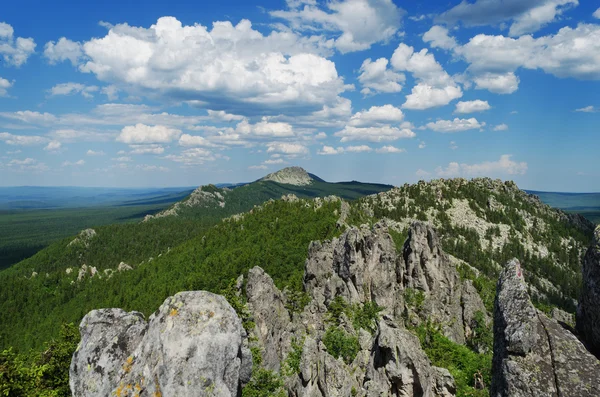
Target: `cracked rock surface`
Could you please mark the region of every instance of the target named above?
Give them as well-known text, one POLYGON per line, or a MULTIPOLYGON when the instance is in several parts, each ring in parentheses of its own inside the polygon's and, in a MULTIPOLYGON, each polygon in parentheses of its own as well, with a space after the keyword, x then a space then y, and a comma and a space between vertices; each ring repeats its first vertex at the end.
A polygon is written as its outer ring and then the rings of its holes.
POLYGON ((247 346, 246 334, 237 315, 224 297, 203 291, 179 293, 166 299, 159 309, 146 322, 141 314, 136 312, 128 313, 120 309, 110 309, 94 310, 86 315, 80 324, 81 342, 78 350, 74 353, 70 370, 70 385, 73 396, 97 397, 116 396, 237 396, 243 383, 249 380, 253 361, 247 346))
POLYGON ((577 314, 577 326, 578 330, 583 336, 589 348, 596 356, 600 356, 600 254, 600 226, 596 228, 593 241, 585 256, 583 264, 583 280, 582 291, 577 314))
POLYGON ((491 397, 510 396, 519 397, 523 396, 590 397, 600 395, 600 362, 585 347, 570 330, 536 309, 531 302, 523 276, 523 271, 518 260, 514 259, 507 264, 498 281, 494 315, 494 350, 491 392, 491 397))

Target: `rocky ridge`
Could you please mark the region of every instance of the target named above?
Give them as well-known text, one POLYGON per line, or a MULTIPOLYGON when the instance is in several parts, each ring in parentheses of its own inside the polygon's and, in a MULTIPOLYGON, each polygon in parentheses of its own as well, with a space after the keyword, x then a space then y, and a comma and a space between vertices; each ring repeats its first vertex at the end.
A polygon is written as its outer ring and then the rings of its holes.
POLYGON ((583 283, 581 295, 577 313, 577 327, 585 339, 592 352, 600 358, 600 310, 598 309, 600 306, 600 226, 595 229, 594 239, 584 258, 583 265, 583 283))
POLYGON ((523 276, 523 270, 520 263, 516 259, 509 262, 502 273, 498 282, 494 319, 494 340, 493 377, 491 389, 491 397, 518 396, 548 396, 567 397, 574 396, 583 397, 600 395, 600 361, 586 350, 585 346, 574 334, 567 324, 549 318, 532 305, 523 276))
POLYGON ((273 173, 272 172, 259 180, 266 181, 270 181, 279 183, 283 184, 287 184, 299 186, 304 186, 309 185, 313 183, 313 179, 304 169, 300 167, 295 166, 285 168, 273 173))
MULTIPOLYGON (((292 309, 293 300, 286 291, 280 291, 269 276, 259 267, 250 269, 243 291, 242 282, 238 281, 238 294, 247 297, 249 315, 255 325, 250 330, 250 347, 259 352, 263 368, 285 374, 285 387, 289 396, 379 396, 391 392, 404 396, 453 396, 456 390, 453 377, 446 369, 435 367, 421 348, 419 340, 408 328, 426 321, 438 323, 447 337, 463 345, 471 335, 475 312, 486 313, 483 303, 468 281, 462 281, 448 256, 441 249, 435 231, 425 224, 415 223, 411 228, 402 253, 398 252, 385 224, 378 224, 373 227, 351 228, 333 241, 312 242, 305 266, 304 289, 311 301, 304 307, 292 309), (341 304, 354 310, 374 304, 379 312, 368 325, 356 326, 348 311, 333 319, 333 306, 341 304), (339 353, 327 340, 334 334, 355 342, 355 350, 352 354, 339 353), (408 295, 422 294, 422 301, 417 305, 409 301, 408 295), (290 364, 290 355, 299 353, 297 366, 290 364)), ((140 319, 140 325, 131 332, 119 331, 119 325, 108 331, 102 327, 111 327, 110 312, 92 312, 81 322, 82 345, 74 357, 71 373, 74 395, 90 395, 93 385, 108 384, 102 391, 140 387, 144 390, 161 390, 165 396, 178 383, 199 385, 190 365, 179 360, 186 355, 179 346, 165 345, 165 341, 176 340, 173 333, 191 349, 198 341, 187 340, 198 332, 197 327, 210 312, 205 306, 206 302, 190 305, 179 294, 164 303, 147 325, 140 319), (84 371, 88 363, 106 362, 106 353, 120 364, 118 368, 84 371), (125 348, 110 345, 117 333, 123 337, 125 348), (110 382, 105 381, 106 373, 114 374, 110 382)), ((207 386, 219 383, 214 380, 185 395, 209 395, 207 386)), ((239 352, 245 342, 243 336, 235 338, 234 346, 239 352)), ((139 314, 119 312, 118 318, 137 319, 139 314)), ((213 335, 215 349, 225 349, 219 344, 224 340, 213 335)), ((198 293, 190 292, 182 295, 191 299, 198 293)), ((204 336, 206 327, 202 326, 199 332, 204 336)), ((230 334, 238 335, 237 327, 230 334)))
POLYGON ((168 209, 153 215, 146 215, 142 222, 146 222, 153 219, 171 216, 178 216, 182 209, 194 207, 204 207, 208 208, 213 207, 217 207, 224 208, 226 205, 226 197, 231 190, 227 188, 218 188, 213 185, 204 185, 206 186, 201 186, 194 190, 187 199, 176 203, 168 209))
POLYGON ((593 232, 594 225, 580 215, 568 214, 542 203, 538 197, 520 190, 513 182, 480 178, 469 180, 457 178, 453 179, 441 179, 396 187, 391 190, 359 199, 354 208, 354 213, 362 222, 372 219, 390 218, 388 222, 398 230, 407 229, 416 219, 429 224, 438 229, 447 252, 467 262, 484 262, 469 256, 469 251, 485 253, 486 276, 495 279, 508 258, 516 256, 523 259, 533 260, 540 265, 529 267, 525 275, 535 300, 575 310, 578 285, 564 280, 578 280, 580 276, 580 258, 584 254, 588 244, 587 236, 593 232))

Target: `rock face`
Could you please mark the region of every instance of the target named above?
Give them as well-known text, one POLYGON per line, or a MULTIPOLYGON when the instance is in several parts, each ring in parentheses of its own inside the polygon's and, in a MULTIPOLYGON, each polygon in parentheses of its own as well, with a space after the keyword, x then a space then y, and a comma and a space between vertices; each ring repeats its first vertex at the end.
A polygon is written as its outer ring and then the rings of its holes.
POLYGON ((441 250, 439 240, 433 228, 421 223, 411 225, 403 251, 399 254, 385 222, 372 227, 350 228, 337 239, 311 242, 305 266, 304 289, 311 301, 299 312, 290 312, 286 308, 290 306, 285 294, 277 289, 268 275, 258 267, 249 271, 246 289, 249 310, 256 324, 253 333, 255 346, 262 351, 263 365, 270 369, 283 369, 294 343, 302 342, 300 373, 286 377, 286 386, 290 396, 364 396, 371 397, 387 395, 409 396, 455 396, 454 380, 447 370, 434 367, 421 348, 417 337, 406 328, 406 319, 414 316, 410 323, 432 320, 444 325, 444 333, 463 344, 477 312, 485 313, 485 308, 477 292, 470 282, 462 282, 448 256, 441 250), (352 362, 345 362, 332 356, 324 341, 324 337, 331 324, 328 311, 330 304, 341 297, 347 304, 359 306, 372 302, 383 308, 372 334, 364 329, 356 329, 343 313, 338 327, 358 340, 358 352, 352 362), (405 298, 409 292, 423 294, 422 307, 416 309, 405 298))
POLYGON ((247 345, 246 334, 236 313, 222 296, 202 291, 198 292, 183 292, 167 299, 146 323, 140 313, 127 313, 118 309, 94 310, 84 317, 80 326, 81 343, 73 358, 70 370, 70 384, 73 395, 85 397, 122 395, 157 396, 236 396, 240 392, 242 384, 248 381, 251 375, 252 361, 247 345))
POLYGON ((573 334, 535 308, 531 302, 523 276, 523 271, 519 262, 515 259, 509 262, 502 273, 498 282, 494 316, 494 350, 491 392, 491 397, 518 396, 555 396, 559 397, 578 396, 600 396, 600 363, 573 334))
POLYGON ((581 295, 577 313, 577 329, 583 336, 590 349, 595 355, 600 357, 600 252, 600 226, 596 228, 593 241, 585 256, 583 264, 583 283, 581 295))
POLYGON ((288 184, 300 186, 310 185, 313 181, 309 174, 301 167, 288 167, 273 173, 269 174, 261 179, 265 181, 271 181, 284 184, 288 184))

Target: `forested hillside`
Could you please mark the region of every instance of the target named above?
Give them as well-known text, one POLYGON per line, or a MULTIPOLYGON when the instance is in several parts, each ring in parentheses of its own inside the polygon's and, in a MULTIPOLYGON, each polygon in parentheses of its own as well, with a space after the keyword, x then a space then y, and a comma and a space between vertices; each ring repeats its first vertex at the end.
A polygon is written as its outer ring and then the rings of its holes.
MULTIPOLYGON (((513 257, 522 258, 534 303, 544 311, 557 306, 573 313, 581 282, 580 259, 592 236, 593 226, 584 218, 552 209, 511 183, 482 178, 469 181, 461 179, 435 181, 402 186, 388 191, 381 185, 332 184, 316 181, 305 187, 261 181, 233 189, 221 189, 211 185, 199 188, 190 197, 158 216, 136 224, 104 226, 54 244, 28 259, 0 273, 0 350, 10 348, 22 353, 41 349, 57 335, 62 323, 78 323, 91 308, 111 307, 140 311, 147 316, 154 312, 166 297, 185 290, 206 290, 231 296, 235 279, 256 265, 262 267, 284 292, 291 312, 303 308, 309 298, 303 290, 302 278, 309 242, 329 240, 341 234, 353 225, 381 223, 386 225, 400 253, 410 224, 416 220, 431 224, 437 229, 444 251, 448 252, 462 279, 471 279, 490 316, 495 292, 495 282, 503 262, 513 257), (351 200, 373 190, 382 192, 349 202, 338 198, 306 198, 335 192, 351 200), (259 206, 254 206, 259 200, 267 201, 259 206), (283 194, 283 199, 269 200, 283 194)), ((421 327, 416 330, 432 360, 443 366, 458 365, 458 360, 471 360, 473 372, 481 363, 491 365, 488 355, 451 343, 431 329, 421 327), (454 359, 444 355, 447 349, 457 354, 454 359)), ((421 297, 417 292, 406 299, 418 307, 421 297)), ((466 387, 473 374, 464 374, 466 387)), ((243 312, 243 301, 233 305, 243 312)))

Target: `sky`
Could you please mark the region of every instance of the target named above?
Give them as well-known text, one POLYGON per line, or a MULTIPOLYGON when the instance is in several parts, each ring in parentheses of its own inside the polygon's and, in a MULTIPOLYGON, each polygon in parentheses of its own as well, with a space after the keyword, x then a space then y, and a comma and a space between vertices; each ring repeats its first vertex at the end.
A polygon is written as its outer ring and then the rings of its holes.
POLYGON ((252 181, 286 166, 298 165, 328 181, 356 180, 397 185, 439 178, 486 176, 515 181, 521 188, 551 191, 600 192, 600 10, 598 2, 571 0, 340 0, 218 1, 117 1, 89 2, 57 0, 52 2, 23 0, 4 4, 0 15, 0 186, 33 185, 127 187, 193 186, 202 184, 252 181))

